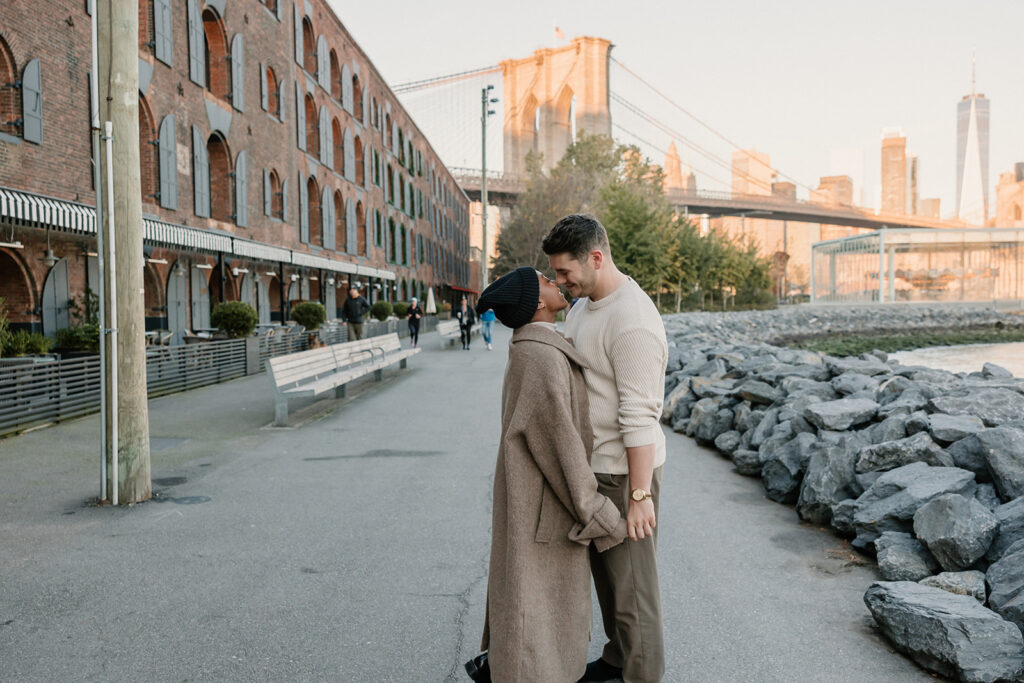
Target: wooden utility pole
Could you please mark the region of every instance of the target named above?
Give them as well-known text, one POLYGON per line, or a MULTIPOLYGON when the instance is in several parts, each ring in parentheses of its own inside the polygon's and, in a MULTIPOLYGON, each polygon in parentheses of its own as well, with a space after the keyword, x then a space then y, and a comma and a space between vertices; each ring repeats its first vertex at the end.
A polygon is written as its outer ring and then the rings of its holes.
POLYGON ((112 160, 101 153, 100 177, 113 184, 113 203, 104 202, 101 224, 105 229, 109 224, 109 212, 113 212, 114 235, 108 235, 105 245, 106 255, 116 252, 116 280, 110 281, 110 268, 103 269, 105 292, 114 292, 117 301, 116 320, 107 315, 107 325, 117 333, 103 336, 105 344, 116 343, 117 373, 117 400, 108 413, 116 411, 116 441, 108 437, 107 443, 117 442, 117 454, 108 453, 108 478, 117 472, 118 482, 108 481, 108 491, 116 491, 119 504, 139 502, 151 498, 151 479, 146 374, 144 299, 144 266, 142 222, 138 109, 138 3, 134 0, 97 0, 97 70, 100 121, 111 123, 112 160))

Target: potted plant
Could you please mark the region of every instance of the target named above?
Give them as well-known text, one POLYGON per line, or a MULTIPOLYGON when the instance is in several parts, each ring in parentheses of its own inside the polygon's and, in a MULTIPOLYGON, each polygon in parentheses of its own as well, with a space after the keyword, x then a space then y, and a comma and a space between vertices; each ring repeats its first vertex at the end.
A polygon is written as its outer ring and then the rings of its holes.
POLYGON ((68 309, 73 321, 71 327, 56 332, 56 348, 60 353, 62 357, 79 357, 99 353, 100 335, 98 320, 99 303, 97 294, 91 290, 87 288, 82 296, 70 300, 68 309))
POLYGON ((326 321, 326 310, 324 306, 318 302, 304 301, 293 306, 291 313, 291 319, 304 326, 308 334, 308 344, 309 348, 317 348, 323 345, 320 341, 316 331, 326 321))
POLYGON ((233 339, 247 337, 252 333, 258 322, 258 314, 250 304, 239 301, 229 301, 217 304, 211 315, 211 324, 215 326, 229 337, 233 339))
POLYGON ((451 315, 452 306, 449 301, 444 301, 441 306, 441 308, 438 312, 438 318, 446 320, 450 319, 451 315))

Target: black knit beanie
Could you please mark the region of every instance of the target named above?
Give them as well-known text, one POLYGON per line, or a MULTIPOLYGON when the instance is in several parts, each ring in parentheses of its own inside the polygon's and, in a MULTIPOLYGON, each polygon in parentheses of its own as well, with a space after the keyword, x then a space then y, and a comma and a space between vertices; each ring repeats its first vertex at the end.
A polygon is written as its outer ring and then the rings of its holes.
POLYGON ((524 266, 504 275, 490 284, 483 292, 476 307, 478 314, 492 308, 498 320, 507 327, 514 329, 529 323, 536 313, 539 299, 539 287, 536 269, 524 266))

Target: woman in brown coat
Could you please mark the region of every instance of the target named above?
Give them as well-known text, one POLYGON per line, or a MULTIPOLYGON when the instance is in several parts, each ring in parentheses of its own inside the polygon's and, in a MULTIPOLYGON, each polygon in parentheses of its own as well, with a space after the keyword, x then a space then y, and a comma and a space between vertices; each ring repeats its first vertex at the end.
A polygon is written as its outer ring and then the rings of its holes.
POLYGON ((494 479, 492 537, 487 595, 487 615, 483 639, 493 682, 571 683, 584 674, 591 624, 590 577, 587 545, 593 542, 599 551, 618 545, 626 535, 625 523, 613 502, 597 492, 597 483, 589 465, 592 443, 586 388, 581 370, 587 366, 573 347, 554 327, 555 313, 568 305, 557 286, 532 268, 519 268, 488 286, 477 306, 494 309, 499 321, 514 329, 502 394, 502 431, 494 479))

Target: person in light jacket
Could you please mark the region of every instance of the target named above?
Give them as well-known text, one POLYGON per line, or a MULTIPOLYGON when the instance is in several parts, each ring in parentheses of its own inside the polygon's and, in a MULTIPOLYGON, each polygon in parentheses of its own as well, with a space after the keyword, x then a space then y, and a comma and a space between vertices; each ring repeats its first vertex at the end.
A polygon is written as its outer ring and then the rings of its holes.
POLYGON ((493 282, 482 295, 477 310, 493 309, 499 321, 513 330, 502 393, 502 424, 493 488, 492 533, 483 649, 488 651, 491 680, 498 682, 574 683, 585 671, 591 621, 589 545, 602 552, 621 543, 626 535, 626 524, 614 502, 597 492, 597 482, 589 464, 593 438, 589 423, 587 391, 582 372, 586 364, 569 341, 555 330, 555 313, 568 305, 556 284, 534 270, 525 266, 493 282))

